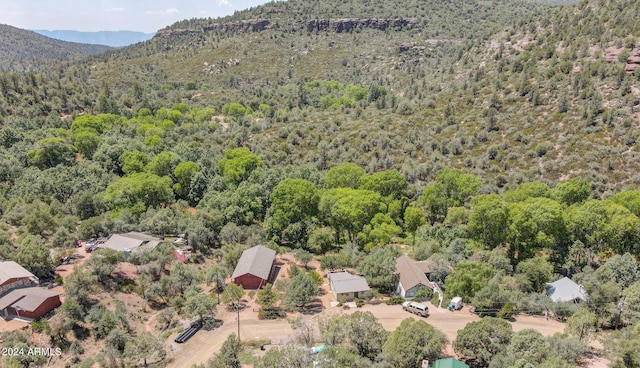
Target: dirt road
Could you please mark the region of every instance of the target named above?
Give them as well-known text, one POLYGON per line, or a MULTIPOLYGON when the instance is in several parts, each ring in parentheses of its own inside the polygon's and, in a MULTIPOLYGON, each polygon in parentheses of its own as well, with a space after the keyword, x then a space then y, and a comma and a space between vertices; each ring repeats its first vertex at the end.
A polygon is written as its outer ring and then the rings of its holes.
MULTIPOLYGON (((189 368, 194 364, 206 363, 208 359, 218 352, 227 336, 232 333, 237 333, 237 320, 234 314, 226 312, 220 317, 224 322, 221 328, 210 331, 201 330, 187 342, 181 345, 175 344, 174 362, 168 366, 176 368, 189 368)), ((252 312, 245 313, 241 312, 241 328, 240 333, 243 341, 277 338, 278 340, 291 334, 292 330, 286 320, 257 320, 252 312)), ((466 308, 460 311, 451 312, 446 309, 439 309, 429 303, 430 315, 424 320, 444 332, 449 341, 446 351, 449 355, 453 355, 452 343, 460 329, 464 328, 467 323, 479 320, 479 317, 468 312, 466 308)), ((390 306, 382 303, 375 305, 366 305, 361 308, 351 308, 347 310, 339 308, 330 308, 322 312, 321 315, 340 313, 352 313, 356 311, 371 311, 378 319, 385 329, 392 331, 406 318, 421 318, 403 311, 400 305, 390 306)), ((564 324, 554 320, 547 320, 543 317, 517 316, 512 324, 514 331, 530 328, 540 331, 543 335, 548 336, 564 331, 564 324)), ((318 316, 304 316, 304 318, 314 319, 318 316)))

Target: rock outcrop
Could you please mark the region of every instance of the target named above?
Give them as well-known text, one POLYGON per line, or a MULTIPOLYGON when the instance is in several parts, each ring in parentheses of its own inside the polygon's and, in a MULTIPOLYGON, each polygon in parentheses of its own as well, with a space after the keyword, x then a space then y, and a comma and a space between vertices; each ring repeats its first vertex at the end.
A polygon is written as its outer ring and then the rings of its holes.
MULTIPOLYGON (((340 18, 336 19, 315 19, 307 21, 300 21, 290 26, 295 29, 305 28, 308 32, 323 31, 327 31, 339 33, 348 32, 358 29, 369 28, 380 30, 386 30, 388 29, 399 30, 406 27, 414 26, 418 21, 414 18, 405 19, 403 18, 392 19, 384 18, 340 18)), ((210 24, 200 29, 166 29, 158 31, 154 37, 157 38, 167 38, 173 36, 177 36, 204 33, 214 31, 224 31, 258 32, 281 27, 277 20, 263 19, 251 19, 240 21, 210 24)))

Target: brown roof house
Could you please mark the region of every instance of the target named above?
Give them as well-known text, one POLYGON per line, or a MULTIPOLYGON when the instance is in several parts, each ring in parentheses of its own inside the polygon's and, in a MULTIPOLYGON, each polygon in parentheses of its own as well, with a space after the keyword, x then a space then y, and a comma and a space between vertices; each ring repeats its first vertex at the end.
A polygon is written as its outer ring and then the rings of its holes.
POLYGON ((345 271, 341 272, 335 272, 329 273, 328 277, 332 292, 338 301, 344 297, 347 301, 351 301, 356 298, 363 299, 365 292, 371 290, 365 278, 361 276, 353 275, 345 271))
POLYGON ((4 319, 8 319, 14 316, 24 318, 35 319, 41 317, 55 308, 61 305, 60 294, 38 287, 39 281, 37 277, 15 262, 11 261, 0 261, 0 316, 4 319))
POLYGON ((241 256, 231 277, 234 283, 242 286, 246 289, 259 289, 269 282, 275 266, 275 261, 276 251, 266 247, 258 245, 244 251, 241 256))
POLYGON ((396 293, 405 298, 412 298, 417 290, 421 287, 426 287, 434 289, 434 284, 428 280, 423 263, 415 261, 406 255, 401 255, 396 262, 396 271, 399 277, 396 293))

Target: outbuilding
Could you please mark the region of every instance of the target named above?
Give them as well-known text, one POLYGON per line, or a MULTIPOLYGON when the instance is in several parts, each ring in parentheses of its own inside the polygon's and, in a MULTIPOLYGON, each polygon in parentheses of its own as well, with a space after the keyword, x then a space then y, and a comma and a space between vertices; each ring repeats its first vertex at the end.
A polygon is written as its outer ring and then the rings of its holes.
POLYGON ((328 277, 333 294, 339 302, 341 298, 345 298, 347 301, 351 301, 356 298, 361 299, 365 297, 365 292, 369 291, 370 288, 365 278, 361 276, 353 275, 345 271, 335 272, 329 273, 328 277))
POLYGON ((237 264, 231 277, 234 283, 242 286, 246 289, 259 289, 268 283, 273 283, 271 279, 275 264, 275 258, 276 254, 275 250, 259 245, 248 249, 243 252, 237 264))
POLYGON ((557 302, 567 302, 572 301, 576 303, 583 302, 588 300, 588 296, 583 287, 567 277, 563 277, 563 278, 552 283, 548 283, 546 286, 546 292, 552 301, 557 302))

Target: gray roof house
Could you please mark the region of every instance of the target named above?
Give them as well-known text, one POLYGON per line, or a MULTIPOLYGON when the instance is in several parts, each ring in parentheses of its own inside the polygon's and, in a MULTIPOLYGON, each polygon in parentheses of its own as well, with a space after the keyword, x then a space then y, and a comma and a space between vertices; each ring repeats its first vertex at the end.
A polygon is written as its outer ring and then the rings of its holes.
POLYGON ((353 275, 345 271, 341 272, 335 272, 329 273, 328 277, 332 291, 337 300, 340 300, 343 296, 348 301, 358 298, 360 299, 364 298, 364 292, 371 290, 365 278, 361 276, 353 275))
POLYGON ((104 247, 123 252, 128 251, 139 251, 143 250, 154 249, 157 245, 163 241, 162 239, 142 233, 136 232, 128 232, 130 233, 118 234, 114 234, 101 246, 104 247))
POLYGON ((406 255, 401 255, 396 262, 396 271, 399 277, 396 293, 405 298, 412 298, 417 290, 421 287, 427 287, 433 289, 434 285, 428 280, 424 270, 420 267, 420 263, 410 258, 406 255))
POLYGON ((276 251, 260 245, 248 249, 243 252, 237 264, 231 277, 234 283, 241 285, 247 289, 258 289, 268 283, 272 274, 275 264, 276 251))
POLYGON ((552 283, 548 283, 546 286, 546 293, 553 302, 564 302, 573 301, 577 303, 579 302, 588 300, 588 296, 584 288, 567 277, 561 279, 552 283))

